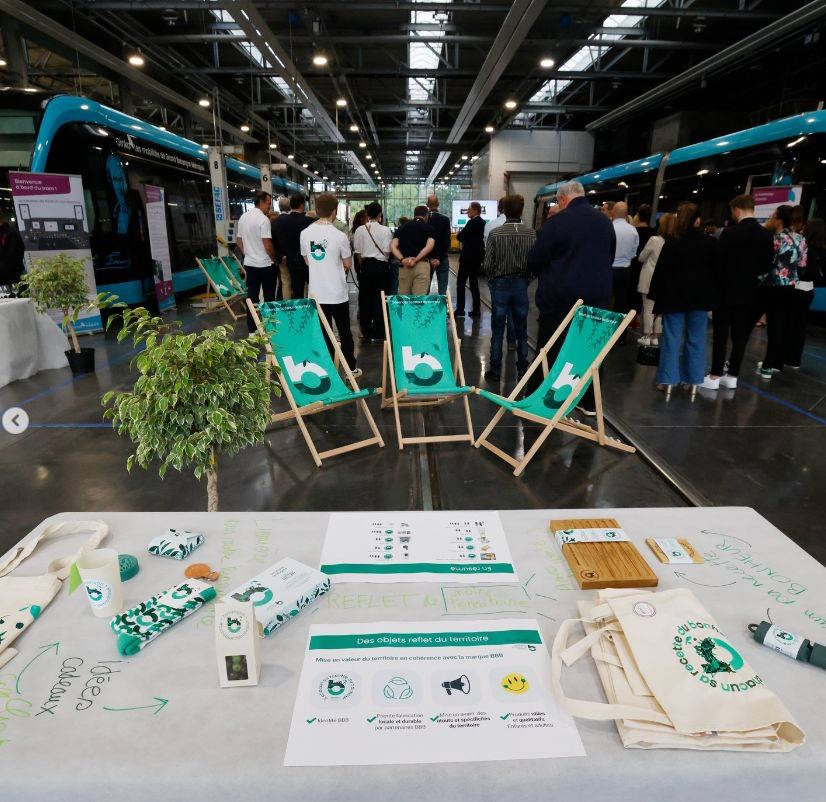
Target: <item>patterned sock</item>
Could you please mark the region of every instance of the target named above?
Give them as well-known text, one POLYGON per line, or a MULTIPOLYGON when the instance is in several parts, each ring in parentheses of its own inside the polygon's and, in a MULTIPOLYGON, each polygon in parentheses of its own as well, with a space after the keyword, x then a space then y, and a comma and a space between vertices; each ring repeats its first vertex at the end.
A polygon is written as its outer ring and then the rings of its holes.
POLYGON ((112 630, 118 634, 117 647, 120 654, 124 656, 134 655, 162 633, 201 607, 216 596, 215 588, 199 580, 190 579, 114 617, 110 623, 112 630))

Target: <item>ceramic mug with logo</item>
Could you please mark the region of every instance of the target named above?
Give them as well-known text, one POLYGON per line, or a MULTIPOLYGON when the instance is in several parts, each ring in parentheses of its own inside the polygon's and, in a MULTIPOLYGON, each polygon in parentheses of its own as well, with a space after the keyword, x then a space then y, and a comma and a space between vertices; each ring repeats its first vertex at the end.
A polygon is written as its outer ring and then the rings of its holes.
POLYGON ((113 549, 104 548, 83 553, 77 560, 77 568, 83 582, 84 589, 94 615, 98 617, 111 617, 121 611, 123 603, 123 596, 118 556, 118 552, 113 549))

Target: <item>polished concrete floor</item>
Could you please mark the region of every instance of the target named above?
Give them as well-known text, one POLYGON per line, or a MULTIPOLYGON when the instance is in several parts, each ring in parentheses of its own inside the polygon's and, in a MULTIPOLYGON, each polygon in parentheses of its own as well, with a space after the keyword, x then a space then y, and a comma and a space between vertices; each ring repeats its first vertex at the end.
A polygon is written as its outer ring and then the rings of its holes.
MULTIPOLYGON (((295 425, 280 425, 269 433, 264 443, 220 462, 220 507, 226 510, 434 509, 677 506, 689 502, 651 466, 637 455, 625 455, 564 434, 552 434, 521 478, 513 477, 510 467, 489 453, 455 443, 397 448, 392 411, 379 411, 377 398, 369 402, 387 445, 334 458, 317 470, 295 425)), ((652 390, 653 369, 636 366, 633 341, 611 354, 603 381, 607 411, 691 494, 712 504, 753 506, 824 563, 826 552, 819 530, 823 507, 821 488, 824 470, 819 459, 826 444, 826 335, 813 327, 801 372, 764 382, 746 373, 760 356, 760 331, 753 336, 741 390, 700 396, 692 403, 678 392, 669 402, 652 390)), ((87 377, 72 377, 68 369, 49 371, 0 389, 0 409, 22 405, 30 416, 31 426, 23 435, 0 434, 0 553, 48 515, 65 510, 184 510, 205 508, 206 488, 189 475, 170 472, 163 481, 152 471, 124 470, 132 446, 101 421, 100 394, 111 388, 125 388, 133 379, 131 346, 97 334, 84 342, 97 347, 98 372, 87 377)), ((490 332, 487 308, 480 319, 461 320, 462 355, 468 383, 484 386, 490 332)), ((354 407, 344 407, 312 417, 311 435, 326 448, 344 443, 367 428, 354 407)), ((461 432, 464 421, 460 402, 433 409, 403 412, 402 425, 409 433, 461 432)), ((505 418, 494 442, 517 456, 531 445, 539 427, 505 418)), ((381 344, 357 344, 363 386, 381 383, 381 344)), ((477 433, 496 411, 488 401, 473 395, 470 405, 477 433)), ((189 329, 228 321, 223 313, 197 318, 184 306, 178 313, 189 329)), ((506 392, 514 384, 515 370, 511 353, 501 386, 506 392)))

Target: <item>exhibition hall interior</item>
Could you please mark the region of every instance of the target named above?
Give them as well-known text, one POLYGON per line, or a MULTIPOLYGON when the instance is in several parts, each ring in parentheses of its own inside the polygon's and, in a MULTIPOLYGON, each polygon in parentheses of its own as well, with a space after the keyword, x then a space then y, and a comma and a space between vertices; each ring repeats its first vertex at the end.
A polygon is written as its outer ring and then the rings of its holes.
POLYGON ((546 799, 683 802, 710 791, 732 800, 823 799, 826 764, 826 342, 826 0, 0 0, 0 751, 2 802, 89 798, 136 802, 168 796, 297 800, 546 799))

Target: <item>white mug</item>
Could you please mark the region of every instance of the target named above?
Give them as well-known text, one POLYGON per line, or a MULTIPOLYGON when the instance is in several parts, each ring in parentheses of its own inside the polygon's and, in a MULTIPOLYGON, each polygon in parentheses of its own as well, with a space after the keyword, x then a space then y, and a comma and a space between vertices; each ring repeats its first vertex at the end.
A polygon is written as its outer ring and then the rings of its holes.
POLYGON ((85 591, 94 615, 98 617, 110 617, 120 612, 123 604, 123 596, 118 554, 114 549, 103 548, 85 552, 77 558, 77 567, 84 585, 85 591))

